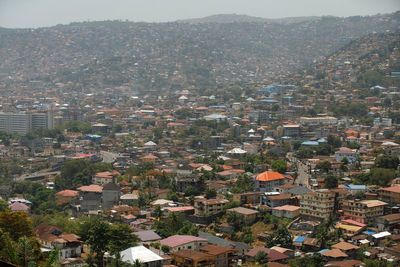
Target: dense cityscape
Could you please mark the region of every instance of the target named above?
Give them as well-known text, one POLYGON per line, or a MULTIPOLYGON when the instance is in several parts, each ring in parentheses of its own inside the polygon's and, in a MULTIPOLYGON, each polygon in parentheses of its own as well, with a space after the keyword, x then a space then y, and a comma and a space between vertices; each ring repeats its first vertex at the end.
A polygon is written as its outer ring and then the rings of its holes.
POLYGON ((0 29, 0 266, 67 266, 219 267, 248 266, 375 267, 400 266, 400 12, 367 16, 339 17, 328 16, 279 19, 266 19, 237 15, 218 15, 205 18, 164 23, 144 23, 125 21, 82 22, 32 29, 0 29))

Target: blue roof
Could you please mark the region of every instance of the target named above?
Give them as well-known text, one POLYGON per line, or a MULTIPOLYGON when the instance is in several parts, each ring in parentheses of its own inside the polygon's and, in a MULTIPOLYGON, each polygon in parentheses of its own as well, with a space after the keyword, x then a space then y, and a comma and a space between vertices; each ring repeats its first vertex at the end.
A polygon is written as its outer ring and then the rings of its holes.
POLYGON ((278 103, 280 102, 274 99, 268 98, 263 99, 259 100, 260 102, 265 103, 278 103))
POLYGON ((305 142, 301 143, 301 145, 310 146, 317 146, 320 144, 316 141, 303 141, 305 142))
POLYGON ((86 136, 87 138, 96 139, 102 138, 102 136, 94 134, 87 134, 86 136))
POLYGON ((372 230, 367 230, 362 232, 365 234, 370 235, 372 235, 376 233, 376 232, 372 230))
POLYGON ((351 184, 347 184, 346 187, 347 188, 350 190, 366 190, 366 185, 359 185, 351 184))
POLYGON ((294 241, 296 243, 303 243, 304 242, 306 237, 304 236, 297 236, 294 241))
POLYGON ((224 105, 211 105, 207 108, 221 108, 225 109, 227 107, 224 105))

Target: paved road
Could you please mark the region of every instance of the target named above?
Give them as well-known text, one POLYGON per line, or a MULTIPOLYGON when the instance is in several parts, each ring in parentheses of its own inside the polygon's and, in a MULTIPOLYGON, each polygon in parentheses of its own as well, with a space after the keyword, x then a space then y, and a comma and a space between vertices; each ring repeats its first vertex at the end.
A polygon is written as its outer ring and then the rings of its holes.
POLYGON ((110 152, 106 151, 100 151, 100 153, 103 159, 103 162, 108 163, 112 163, 116 160, 117 156, 117 154, 115 153, 110 152))
POLYGON ((55 172, 47 171, 40 171, 42 172, 38 172, 27 174, 25 174, 15 178, 14 180, 16 181, 33 180, 39 180, 44 179, 47 177, 55 176, 60 174, 60 171, 53 171, 55 172))
POLYGON ((295 184, 304 186, 305 187, 310 188, 310 177, 311 179, 310 167, 306 164, 305 164, 300 161, 298 161, 297 164, 297 171, 298 175, 295 181, 295 184))

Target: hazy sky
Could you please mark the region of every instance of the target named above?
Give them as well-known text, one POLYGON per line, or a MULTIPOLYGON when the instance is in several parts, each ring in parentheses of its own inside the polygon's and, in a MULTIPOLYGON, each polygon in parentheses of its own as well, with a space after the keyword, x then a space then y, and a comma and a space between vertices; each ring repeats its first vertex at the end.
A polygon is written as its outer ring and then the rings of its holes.
POLYGON ((138 21, 159 22, 190 18, 196 18, 216 14, 230 13, 243 14, 268 18, 276 18, 297 16, 324 15, 346 16, 359 15, 371 15, 379 13, 388 13, 400 10, 400 0, 0 0, 0 27, 35 27, 50 26, 58 24, 65 24, 77 21, 116 19, 138 21))

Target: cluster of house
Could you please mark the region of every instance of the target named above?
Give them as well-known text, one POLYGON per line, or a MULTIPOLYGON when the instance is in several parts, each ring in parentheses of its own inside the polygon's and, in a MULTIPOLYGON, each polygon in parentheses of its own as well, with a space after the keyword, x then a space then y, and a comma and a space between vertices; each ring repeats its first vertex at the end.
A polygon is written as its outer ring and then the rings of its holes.
MULTIPOLYGON (((57 89, 45 91, 36 90, 13 94, 1 99, 0 129, 12 135, 8 140, 0 140, 0 161, 13 167, 7 169, 9 180, 39 182, 52 189, 62 166, 68 160, 82 159, 94 162, 103 161, 112 164, 113 171, 99 172, 92 177, 91 184, 54 192, 58 206, 66 206, 73 216, 101 215, 131 225, 140 240, 140 245, 121 252, 122 259, 132 263, 138 260, 148 266, 234 266, 254 261, 260 251, 266 254, 271 266, 286 266, 291 259, 311 253, 320 253, 330 266, 363 266, 358 259, 358 252, 372 259, 377 258, 398 264, 400 245, 400 181, 394 178, 389 186, 373 186, 355 183, 357 175, 368 174, 373 167, 378 153, 399 158, 400 152, 398 119, 393 116, 400 108, 396 103, 400 96, 397 86, 366 88, 366 98, 359 98, 360 90, 350 90, 335 83, 321 95, 320 85, 315 76, 294 76, 294 84, 273 84, 260 88, 251 88, 235 98, 216 91, 209 95, 192 88, 138 95, 128 84, 90 93, 72 91, 67 95, 63 90, 68 84, 57 84, 57 89), (249 227, 260 220, 261 214, 268 213, 275 217, 292 220, 288 228, 293 238, 294 247, 265 247, 263 241, 270 233, 263 233, 251 244, 229 240, 229 236, 234 230, 229 223, 215 223, 225 213, 238 214, 249 227), (131 166, 151 165, 154 170, 173 179, 174 189, 179 196, 204 186, 217 192, 217 197, 209 198, 202 195, 180 202, 168 199, 171 190, 151 179, 145 191, 133 186, 137 178, 119 179, 131 166), (155 219, 152 215, 159 206, 164 217, 177 212, 202 228, 198 236, 174 235, 163 239, 152 229, 155 219), (343 233, 342 240, 322 250, 320 242, 314 235, 322 220, 333 219, 332 228, 343 233), (335 117, 328 108, 334 99, 337 103, 365 104, 365 122, 348 115, 335 117), (266 157, 285 159, 288 171, 282 173, 272 171, 269 164, 261 160, 250 162, 261 155, 266 157), (329 162, 329 173, 339 178, 338 184, 327 190, 327 175, 317 168, 323 162, 329 162), (252 188, 240 193, 232 193, 239 179, 244 176, 250 177, 252 188), (50 136, 30 136, 29 130, 52 129, 63 125, 63 130, 50 136), (153 201, 148 205, 139 205, 142 192, 150 195, 153 201), (207 232, 209 224, 217 224, 216 233, 207 232), (340 141, 339 145, 332 145, 330 137, 340 141), (335 150, 318 153, 329 146, 335 150), (310 154, 296 155, 302 149, 310 154), (233 201, 238 207, 230 207, 233 201), (159 243, 160 248, 151 243, 159 243)), ((44 251, 58 248, 64 265, 81 265, 84 246, 77 235, 66 233, 57 226, 40 225, 35 230, 44 251)), ((348 63, 352 55, 344 54, 329 58, 315 68, 327 69, 327 78, 336 81, 355 73, 357 65, 368 64, 361 60, 348 63)), ((11 186, 0 186, 0 196, 8 200, 11 211, 31 212, 31 202, 21 197, 12 198, 11 186)), ((374 36, 364 52, 373 50, 378 36, 374 36)))
MULTIPOLYGON (((148 207, 140 209, 137 205, 138 196, 137 192, 122 193, 120 186, 115 179, 120 173, 115 171, 98 173, 93 176, 92 185, 79 187, 75 190, 63 190, 56 193, 56 198, 59 205, 69 204, 76 216, 81 215, 101 214, 106 217, 119 220, 130 225, 140 240, 140 244, 121 252, 122 259, 132 263, 138 260, 148 266, 237 266, 254 261, 259 252, 266 253, 271 266, 286 266, 291 259, 311 253, 320 253, 330 266, 364 266, 358 258, 358 251, 368 258, 385 260, 397 264, 400 259, 400 184, 396 178, 391 186, 379 188, 349 184, 341 184, 335 189, 313 189, 296 184, 292 176, 272 171, 265 171, 254 176, 254 191, 233 194, 232 200, 238 203, 239 207, 227 208, 230 202, 219 193, 217 197, 208 199, 203 196, 195 197, 193 204, 176 202, 167 199, 159 198, 150 203, 148 207), (229 236, 235 229, 228 223, 217 224, 216 233, 207 232, 206 227, 224 214, 235 213, 243 218, 243 223, 250 226, 260 220, 261 214, 266 212, 278 218, 286 218, 292 221, 288 228, 291 234, 294 247, 264 247, 262 242, 270 233, 263 233, 256 237, 258 241, 251 244, 229 240, 229 236), (174 213, 182 214, 187 219, 203 227, 198 236, 174 235, 163 239, 151 228, 156 219, 151 215, 159 206, 164 216, 174 213), (333 221, 332 229, 339 229, 343 235, 341 241, 321 251, 321 241, 313 236, 320 223, 331 217, 333 221), (365 195, 361 200, 357 198, 361 192, 365 195)), ((79 266, 83 264, 82 255, 84 246, 77 235, 63 232, 62 228, 42 224, 35 228, 35 232, 42 245, 42 251, 49 251, 54 248, 58 248, 64 266, 79 266)), ((10 200, 10 210, 29 212, 30 201, 15 198, 10 200)))

